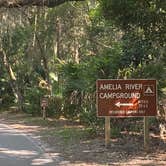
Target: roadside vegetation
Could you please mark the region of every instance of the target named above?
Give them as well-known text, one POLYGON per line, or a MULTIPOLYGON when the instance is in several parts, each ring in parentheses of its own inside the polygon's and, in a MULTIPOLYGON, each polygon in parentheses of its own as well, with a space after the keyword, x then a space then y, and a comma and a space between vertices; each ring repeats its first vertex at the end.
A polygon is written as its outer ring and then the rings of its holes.
MULTIPOLYGON (((103 138, 104 119, 96 117, 96 79, 156 79, 158 91, 158 117, 150 119, 151 128, 154 132, 161 133, 163 141, 166 137, 166 61, 166 35, 165 31, 166 23, 166 1, 158 1, 154 0, 144 1, 130 0, 126 1, 116 0, 87 0, 80 2, 69 2, 53 8, 41 7, 34 6, 18 8, 0 8, 0 112, 6 111, 18 113, 24 113, 28 118, 23 120, 26 124, 28 120, 36 125, 45 126, 50 128, 55 127, 51 130, 43 131, 43 135, 57 136, 66 143, 76 139, 81 140, 98 136, 103 138), (48 98, 48 106, 46 109, 48 119, 42 120, 41 101, 43 97, 48 98), (73 129, 68 123, 61 126, 63 128, 56 128, 58 123, 63 120, 75 124, 73 129)), ((142 134, 142 119, 138 118, 133 118, 129 119, 112 119, 111 124, 112 128, 111 133, 111 138, 116 138, 121 136, 125 133, 142 134)), ((18 121, 23 121, 18 118, 18 121)))

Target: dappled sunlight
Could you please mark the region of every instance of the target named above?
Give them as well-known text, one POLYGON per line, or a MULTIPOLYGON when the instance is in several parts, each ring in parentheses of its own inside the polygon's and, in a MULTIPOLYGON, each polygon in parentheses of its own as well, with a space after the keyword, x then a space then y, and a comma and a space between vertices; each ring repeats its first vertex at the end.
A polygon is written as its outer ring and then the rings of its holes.
POLYGON ((39 158, 37 159, 32 160, 32 164, 30 165, 41 165, 51 163, 54 161, 52 159, 44 158, 39 158))
POLYGON ((73 163, 62 162, 61 165, 64 166, 107 166, 104 164, 98 164, 94 162, 83 162, 77 161, 73 163))
MULTIPOLYGON (((13 127, 12 128, 20 130, 20 129, 25 131, 24 132, 24 133, 31 132, 35 131, 33 132, 38 131, 39 127, 40 126, 30 126, 19 124, 13 124, 9 126, 13 127)), ((19 131, 18 130, 18 132, 19 132, 19 131)))
MULTIPOLYGON (((30 126, 26 126, 21 124, 13 124, 9 126, 20 129, 28 129, 29 127, 30 126)), ((40 128, 38 127, 40 126, 31 126, 31 128, 36 129, 40 128)))
MULTIPOLYGON (((9 166, 12 161, 14 161, 18 163, 25 163, 26 166, 34 165, 51 166, 49 165, 54 166, 54 159, 58 159, 59 157, 59 153, 52 153, 50 156, 50 153, 46 153, 42 146, 39 145, 39 143, 37 143, 39 136, 33 136, 33 138, 28 136, 24 131, 25 129, 16 124, 15 123, 12 127, 4 124, 1 124, 0 129, 0 162, 7 162, 9 163, 9 166), (16 128, 17 126, 18 128, 18 129, 16 128)), ((25 164, 20 164, 20 166, 22 166, 25 164)), ((47 151, 49 150, 48 148, 47 151)))
POLYGON ((133 166, 134 165, 140 166, 139 165, 141 166, 142 165, 152 166, 155 165, 165 166, 165 161, 166 159, 161 160, 161 157, 160 159, 153 157, 155 156, 148 155, 147 155, 140 157, 141 156, 137 156, 136 158, 133 158, 125 162, 122 163, 124 164, 133 166))
POLYGON ((77 126, 72 124, 70 125, 64 125, 63 128, 71 129, 69 128, 75 129, 79 129, 84 130, 85 128, 85 126, 81 125, 77 125, 77 126))
MULTIPOLYGON (((42 145, 41 138, 49 144, 51 145, 50 150, 48 146, 45 153, 39 152, 39 154, 35 154, 35 150, 32 146, 31 149, 21 146, 15 154, 13 150, 7 154, 6 149, 0 149, 1 153, 0 158, 2 157, 2 160, 8 158, 8 157, 12 159, 16 158, 17 160, 28 161, 29 166, 41 166, 54 166, 58 165, 65 166, 97 166, 114 165, 139 166, 141 165, 141 161, 145 163, 145 165, 151 165, 154 163, 156 163, 164 166, 165 158, 164 144, 159 143, 159 135, 152 132, 150 134, 151 139, 153 139, 152 144, 151 151, 149 159, 143 151, 143 138, 142 131, 139 127, 142 123, 142 121, 132 121, 130 126, 133 126, 136 122, 138 127, 136 128, 127 129, 120 131, 120 137, 110 137, 111 143, 107 150, 104 146, 104 133, 101 132, 95 139, 91 137, 91 128, 87 128, 84 126, 82 126, 78 123, 73 123, 65 119, 55 120, 49 119, 44 122, 41 118, 36 120, 34 123, 34 118, 26 119, 26 124, 24 118, 18 122, 16 117, 16 120, 11 122, 9 126, 15 130, 7 129, 7 132, 3 131, 2 134, 2 139, 8 139, 9 136, 16 135, 24 135, 25 132, 30 131, 34 129, 32 133, 30 132, 24 136, 29 135, 33 138, 38 141, 37 145, 42 145), (157 151, 160 145, 160 155, 157 151), (3 138, 3 134, 7 135, 5 136, 7 137, 3 138), (24 153, 21 156, 21 150, 24 153), (28 157, 25 156, 26 152, 28 157), (140 154, 141 151, 144 154, 140 154), (162 152, 163 156, 160 156, 162 152)), ((4 148, 8 148, 8 146, 1 145, 4 148)), ((13 140, 7 144, 13 144, 13 140)), ((17 149, 18 145, 14 144, 15 148, 17 149)))
MULTIPOLYGON (((33 166, 38 165, 47 166, 49 164, 54 163, 54 162, 53 158, 49 156, 50 155, 44 153, 40 154, 40 153, 36 151, 26 150, 14 150, 6 148, 0 148, 0 158, 8 158, 6 159, 12 158, 16 158, 20 160, 26 159, 25 161, 27 162, 28 161, 30 165, 35 165, 33 166)), ((58 157, 59 154, 57 153, 58 154, 54 154, 54 157, 58 157)))
POLYGON ((42 154, 42 155, 38 157, 33 159, 31 165, 35 165, 33 166, 38 165, 46 165, 50 163, 54 163, 54 159, 56 158, 57 159, 58 158, 60 154, 58 153, 46 153, 42 154), (51 154, 51 158, 50 156, 51 154))
POLYGON ((0 148, 0 154, 5 154, 11 157, 26 158, 30 158, 36 155, 38 155, 38 152, 37 151, 23 150, 14 150, 6 148, 0 148))

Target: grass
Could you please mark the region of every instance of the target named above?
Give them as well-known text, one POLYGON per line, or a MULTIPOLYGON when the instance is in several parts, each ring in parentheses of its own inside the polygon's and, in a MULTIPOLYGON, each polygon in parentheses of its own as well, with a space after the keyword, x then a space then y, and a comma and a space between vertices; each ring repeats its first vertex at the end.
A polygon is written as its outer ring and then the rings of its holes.
POLYGON ((47 120, 43 120, 43 118, 39 117, 27 117, 23 119, 23 121, 25 124, 38 125, 42 127, 46 127, 51 126, 53 127, 56 126, 56 121, 45 119, 47 120))
POLYGON ((57 120, 52 118, 48 118, 45 120, 44 121, 42 117, 33 117, 26 114, 15 114, 13 115, 9 114, 8 117, 12 122, 13 123, 17 123, 30 126, 39 126, 40 130, 40 135, 46 138, 49 138, 58 137, 60 140, 61 141, 65 143, 70 143, 77 142, 84 139, 89 138, 91 138, 95 133, 92 128, 88 128, 81 125, 76 122, 69 122, 68 120, 64 119, 57 120))
POLYGON ((85 140, 87 138, 91 138, 92 134, 92 130, 91 128, 77 127, 77 129, 74 125, 73 127, 62 126, 60 127, 56 127, 49 129, 49 128, 42 131, 44 132, 41 132, 41 135, 46 138, 51 138, 52 136, 52 138, 56 137, 56 138, 58 137, 63 143, 68 144, 81 141, 81 140, 85 140))
POLYGON ((76 141, 77 139, 77 141, 83 139, 87 137, 90 137, 91 129, 92 128, 64 128, 62 129, 58 131, 57 130, 57 135, 59 136, 66 142, 76 141))

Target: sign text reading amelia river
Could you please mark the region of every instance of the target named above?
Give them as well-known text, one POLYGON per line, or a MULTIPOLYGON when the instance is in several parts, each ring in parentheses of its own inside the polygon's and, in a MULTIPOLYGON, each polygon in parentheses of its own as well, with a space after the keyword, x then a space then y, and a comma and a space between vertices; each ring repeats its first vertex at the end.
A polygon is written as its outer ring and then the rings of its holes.
POLYGON ((110 84, 104 83, 106 84, 102 83, 104 84, 100 84, 99 90, 107 90, 106 94, 105 92, 100 92, 99 94, 99 98, 102 99, 107 99, 111 98, 124 99, 122 98, 127 99, 134 98, 139 99, 141 96, 141 94, 137 92, 135 93, 128 92, 131 90, 142 90, 143 86, 142 84, 123 84, 125 85, 117 84, 110 84), (121 90, 123 90, 123 92, 118 92, 121 90), (115 92, 116 91, 117 89, 118 93, 115 92), (114 91, 114 92, 110 92, 113 91, 114 91))

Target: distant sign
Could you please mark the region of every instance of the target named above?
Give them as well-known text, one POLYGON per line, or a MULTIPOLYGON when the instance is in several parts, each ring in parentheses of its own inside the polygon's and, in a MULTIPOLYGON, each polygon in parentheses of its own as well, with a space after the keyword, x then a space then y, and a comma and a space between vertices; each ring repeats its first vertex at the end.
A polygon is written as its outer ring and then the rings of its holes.
POLYGON ((48 99, 46 98, 42 98, 41 101, 41 107, 43 108, 48 107, 48 99))
POLYGON ((98 116, 128 117, 143 116, 156 116, 157 112, 156 105, 156 90, 157 92, 156 84, 156 80, 146 80, 143 79, 139 80, 97 80, 96 84, 97 92, 96 96, 97 106, 97 112, 98 116))

